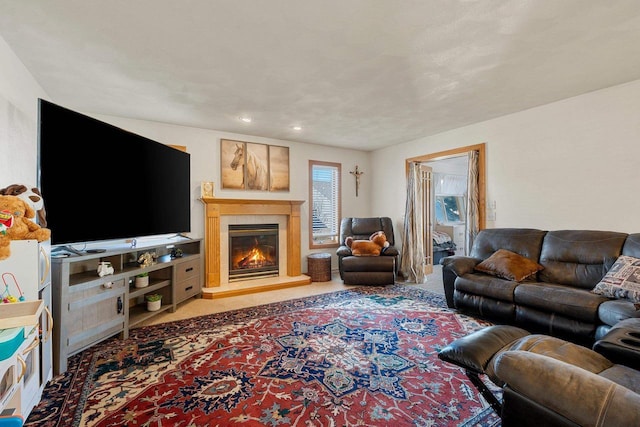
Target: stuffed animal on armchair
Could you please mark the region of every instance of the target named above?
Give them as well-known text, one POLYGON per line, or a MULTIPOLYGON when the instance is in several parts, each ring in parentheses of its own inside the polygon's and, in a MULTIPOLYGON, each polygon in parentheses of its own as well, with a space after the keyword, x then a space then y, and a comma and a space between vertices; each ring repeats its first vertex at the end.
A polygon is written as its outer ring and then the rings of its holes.
POLYGON ((18 196, 6 195, 0 195, 0 260, 10 257, 10 242, 13 240, 23 240, 34 239, 40 242, 44 241, 50 238, 51 231, 46 228, 42 228, 30 219, 35 217, 35 212, 29 204, 18 196))
POLYGON ((353 256, 379 256, 384 248, 389 247, 389 243, 384 232, 382 231, 377 231, 370 236, 369 240, 357 240, 350 236, 345 239, 345 243, 351 250, 353 256))

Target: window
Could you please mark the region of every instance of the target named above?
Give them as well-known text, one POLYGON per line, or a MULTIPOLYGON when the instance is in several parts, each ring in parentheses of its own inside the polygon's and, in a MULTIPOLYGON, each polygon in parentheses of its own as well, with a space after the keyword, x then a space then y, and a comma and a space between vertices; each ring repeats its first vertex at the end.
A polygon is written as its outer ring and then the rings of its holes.
POLYGON ((465 221, 464 198, 463 196, 448 196, 440 195, 435 197, 435 209, 436 221, 441 224, 450 223, 459 223, 465 221))
POLYGON ((310 239, 310 248, 335 247, 339 245, 339 230, 341 214, 340 202, 341 198, 341 164, 309 160, 309 169, 310 183, 309 187, 310 213, 309 221, 310 239))

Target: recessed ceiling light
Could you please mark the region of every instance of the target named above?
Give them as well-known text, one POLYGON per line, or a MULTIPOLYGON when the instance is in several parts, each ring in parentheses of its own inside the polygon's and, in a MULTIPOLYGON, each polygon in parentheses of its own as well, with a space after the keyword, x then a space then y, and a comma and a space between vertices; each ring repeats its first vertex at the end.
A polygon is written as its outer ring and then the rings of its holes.
POLYGON ((292 129, 296 131, 298 131, 302 130, 302 126, 292 126, 292 129))
POLYGON ((239 117, 239 121, 240 119, 241 121, 246 123, 250 123, 252 122, 252 118, 247 116, 243 116, 239 117))

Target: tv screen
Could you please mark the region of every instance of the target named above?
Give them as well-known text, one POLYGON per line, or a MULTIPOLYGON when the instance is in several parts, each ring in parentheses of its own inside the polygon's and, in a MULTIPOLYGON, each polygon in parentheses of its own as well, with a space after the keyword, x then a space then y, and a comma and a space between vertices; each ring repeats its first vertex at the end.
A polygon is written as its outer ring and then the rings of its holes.
POLYGON ((190 232, 190 154, 44 100, 39 99, 38 156, 39 186, 44 202, 47 226, 51 231, 51 245, 68 245, 111 240, 190 232))

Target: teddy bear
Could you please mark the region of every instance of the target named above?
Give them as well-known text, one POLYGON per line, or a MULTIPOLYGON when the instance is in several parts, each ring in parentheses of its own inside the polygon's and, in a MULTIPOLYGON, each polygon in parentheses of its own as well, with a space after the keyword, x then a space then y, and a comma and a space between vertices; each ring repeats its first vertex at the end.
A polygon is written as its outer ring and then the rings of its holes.
POLYGON ((38 188, 36 187, 29 188, 25 185, 21 184, 12 184, 0 190, 0 195, 10 195, 17 196, 21 198, 31 205, 36 214, 37 223, 42 227, 46 227, 47 225, 43 198, 38 188))
POLYGON ((6 195, 0 195, 0 260, 10 257, 10 244, 11 240, 23 240, 34 239, 40 242, 44 241, 50 238, 51 231, 46 228, 42 228, 30 219, 35 217, 35 212, 29 204, 18 196, 6 195))
POLYGON ((383 249, 390 246, 385 234, 383 231, 377 231, 370 236, 368 240, 357 240, 350 236, 345 239, 345 243, 351 250, 353 256, 379 256, 383 249))

